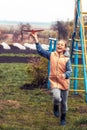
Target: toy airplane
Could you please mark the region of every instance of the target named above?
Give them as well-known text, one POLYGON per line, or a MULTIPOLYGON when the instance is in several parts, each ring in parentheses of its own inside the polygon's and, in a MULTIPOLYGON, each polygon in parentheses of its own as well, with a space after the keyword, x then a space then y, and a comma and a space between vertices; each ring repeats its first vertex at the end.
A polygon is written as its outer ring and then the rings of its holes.
POLYGON ((30 29, 26 30, 24 29, 21 31, 30 32, 34 34, 36 32, 45 31, 42 29, 30 29))

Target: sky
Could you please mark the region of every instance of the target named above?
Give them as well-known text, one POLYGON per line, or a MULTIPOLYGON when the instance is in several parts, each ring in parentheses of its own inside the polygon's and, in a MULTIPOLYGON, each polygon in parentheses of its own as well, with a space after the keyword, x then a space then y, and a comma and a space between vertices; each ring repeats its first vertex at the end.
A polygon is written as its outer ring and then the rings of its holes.
MULTIPOLYGON (((54 22, 60 20, 66 21, 69 20, 73 20, 74 16, 74 12, 75 0, 0 0, 0 20, 15 21, 33 22, 54 22)), ((87 3, 87 0, 83 0, 86 1, 87 3)))

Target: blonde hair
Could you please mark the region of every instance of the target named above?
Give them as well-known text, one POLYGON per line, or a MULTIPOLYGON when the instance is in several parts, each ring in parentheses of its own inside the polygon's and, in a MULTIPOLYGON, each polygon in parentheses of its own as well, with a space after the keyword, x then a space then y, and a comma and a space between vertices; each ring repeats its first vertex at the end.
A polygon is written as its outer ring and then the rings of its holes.
POLYGON ((65 43, 65 48, 67 48, 67 41, 62 39, 58 41, 58 43, 61 42, 65 43))

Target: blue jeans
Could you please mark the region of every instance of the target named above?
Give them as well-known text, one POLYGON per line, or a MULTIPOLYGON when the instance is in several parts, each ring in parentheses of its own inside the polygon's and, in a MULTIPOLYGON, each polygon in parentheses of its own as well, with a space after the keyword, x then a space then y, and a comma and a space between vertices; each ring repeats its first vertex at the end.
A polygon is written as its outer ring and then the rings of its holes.
POLYGON ((68 95, 68 90, 61 90, 57 88, 55 88, 51 90, 53 98, 53 102, 54 104, 58 104, 59 105, 60 104, 61 109, 61 113, 66 113, 66 112, 68 109, 67 105, 68 95))

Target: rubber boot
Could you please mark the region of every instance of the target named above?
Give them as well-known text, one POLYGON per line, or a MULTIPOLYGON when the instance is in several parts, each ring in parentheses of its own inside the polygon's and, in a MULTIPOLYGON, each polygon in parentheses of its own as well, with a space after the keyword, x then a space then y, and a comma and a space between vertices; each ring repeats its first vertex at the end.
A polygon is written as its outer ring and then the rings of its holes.
POLYGON ((66 113, 62 113, 61 116, 61 120, 60 125, 66 125, 66 113))
POLYGON ((59 109, 59 105, 55 104, 54 103, 53 110, 55 117, 59 117, 60 116, 59 109))

